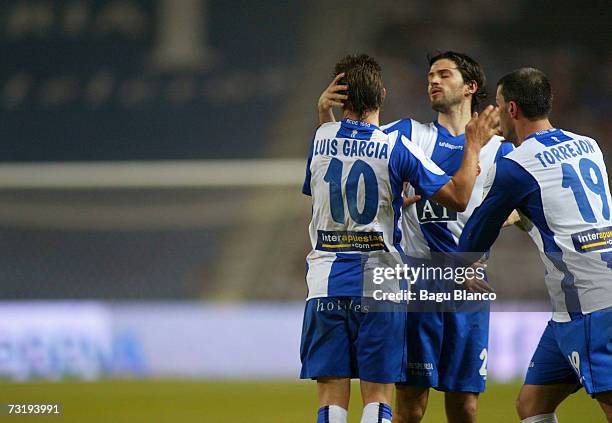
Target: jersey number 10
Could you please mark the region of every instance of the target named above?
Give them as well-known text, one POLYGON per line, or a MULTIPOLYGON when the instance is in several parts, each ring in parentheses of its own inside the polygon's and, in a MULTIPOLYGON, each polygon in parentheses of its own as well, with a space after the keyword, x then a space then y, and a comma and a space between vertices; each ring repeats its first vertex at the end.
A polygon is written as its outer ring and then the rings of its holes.
MULTIPOLYGON (((605 183, 601 171, 595 162, 586 158, 582 158, 579 162, 580 173, 585 185, 594 193, 600 196, 602 203, 602 215, 605 220, 610 220, 610 210, 605 183), (595 174, 596 180, 593 179, 591 171, 595 174)), ((563 163, 561 167, 563 175, 562 188, 571 188, 578 206, 580 212, 585 222, 592 223, 597 223, 597 219, 595 216, 580 178, 571 164, 563 163)))
MULTIPOLYGON (((346 180, 345 189, 347 203, 350 216, 356 223, 364 225, 372 222, 376 215, 378 207, 378 183, 373 169, 364 160, 357 160, 350 169, 346 180), (364 179, 365 195, 363 211, 360 212, 358 206, 358 187, 360 178, 362 174, 364 179)), ((329 184, 330 204, 331 214, 334 221, 343 224, 345 223, 345 213, 343 197, 342 180, 342 176, 343 162, 336 158, 332 158, 323 180, 329 184)))

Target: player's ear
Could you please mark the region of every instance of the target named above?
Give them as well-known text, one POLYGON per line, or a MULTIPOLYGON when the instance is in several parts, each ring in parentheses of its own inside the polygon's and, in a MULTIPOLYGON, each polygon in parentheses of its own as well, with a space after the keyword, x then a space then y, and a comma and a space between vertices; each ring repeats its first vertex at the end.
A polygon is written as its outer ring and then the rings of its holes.
POLYGON ((511 118, 516 119, 518 118, 518 105, 516 102, 512 101, 511 101, 509 102, 508 103, 508 112, 511 118))
POLYGON ((478 84, 476 81, 472 80, 465 84, 466 86, 467 91, 466 94, 474 95, 477 92, 478 88, 478 84))
POLYGON ((383 87, 382 89, 381 96, 382 101, 384 102, 387 93, 386 88, 383 87))

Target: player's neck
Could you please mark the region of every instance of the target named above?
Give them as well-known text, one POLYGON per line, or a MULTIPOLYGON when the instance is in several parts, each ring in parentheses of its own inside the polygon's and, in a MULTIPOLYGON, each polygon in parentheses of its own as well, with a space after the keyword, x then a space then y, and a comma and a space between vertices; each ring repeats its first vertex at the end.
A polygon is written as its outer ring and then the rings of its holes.
POLYGON ((465 132, 465 127, 471 118, 471 103, 461 103, 447 112, 443 113, 439 112, 437 118, 440 125, 447 129, 452 136, 457 136, 465 132))
POLYGON ((553 128, 553 127, 549 120, 547 119, 538 120, 534 121, 530 121, 526 119, 522 119, 516 126, 517 144, 519 145, 529 136, 535 133, 553 128))
POLYGON ((364 122, 367 123, 372 124, 376 126, 380 126, 379 119, 379 110, 368 112, 361 116, 354 112, 348 110, 344 110, 343 117, 351 120, 364 122))

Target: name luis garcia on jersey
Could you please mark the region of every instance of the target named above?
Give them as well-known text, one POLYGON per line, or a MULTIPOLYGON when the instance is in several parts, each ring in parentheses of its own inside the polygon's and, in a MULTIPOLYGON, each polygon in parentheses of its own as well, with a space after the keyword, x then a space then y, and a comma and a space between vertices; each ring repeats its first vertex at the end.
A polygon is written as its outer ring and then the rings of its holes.
POLYGON ((339 139, 320 139, 315 141, 313 156, 319 155, 334 156, 341 154, 347 157, 365 157, 381 159, 387 159, 389 154, 388 150, 389 148, 388 144, 373 141, 350 139, 344 139, 340 145, 339 139))
POLYGON ((564 145, 560 145, 553 147, 549 147, 541 153, 535 154, 535 157, 539 160, 543 167, 547 167, 556 163, 576 157, 595 152, 595 150, 591 142, 587 140, 573 140, 571 143, 567 141, 564 145))

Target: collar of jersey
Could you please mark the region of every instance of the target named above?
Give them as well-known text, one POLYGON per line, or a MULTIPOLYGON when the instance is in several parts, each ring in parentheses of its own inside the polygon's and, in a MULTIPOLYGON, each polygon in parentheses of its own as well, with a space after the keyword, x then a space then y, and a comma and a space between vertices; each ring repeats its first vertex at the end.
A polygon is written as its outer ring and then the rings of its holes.
POLYGON ((354 123, 352 122, 357 122, 346 118, 345 118, 341 120, 341 125, 348 128, 353 129, 355 129, 359 131, 366 131, 371 132, 377 130, 381 130, 377 126, 373 124, 369 124, 361 122, 354 123))
POLYGON ((559 129, 553 127, 546 130, 535 132, 525 137, 524 140, 526 140, 532 138, 538 139, 539 136, 540 138, 543 136, 549 137, 554 134, 560 131, 559 129))
POLYGON ((433 123, 438 130, 440 134, 447 138, 454 140, 463 141, 464 139, 464 133, 455 136, 451 134, 448 130, 448 129, 443 126, 436 120, 433 123))

